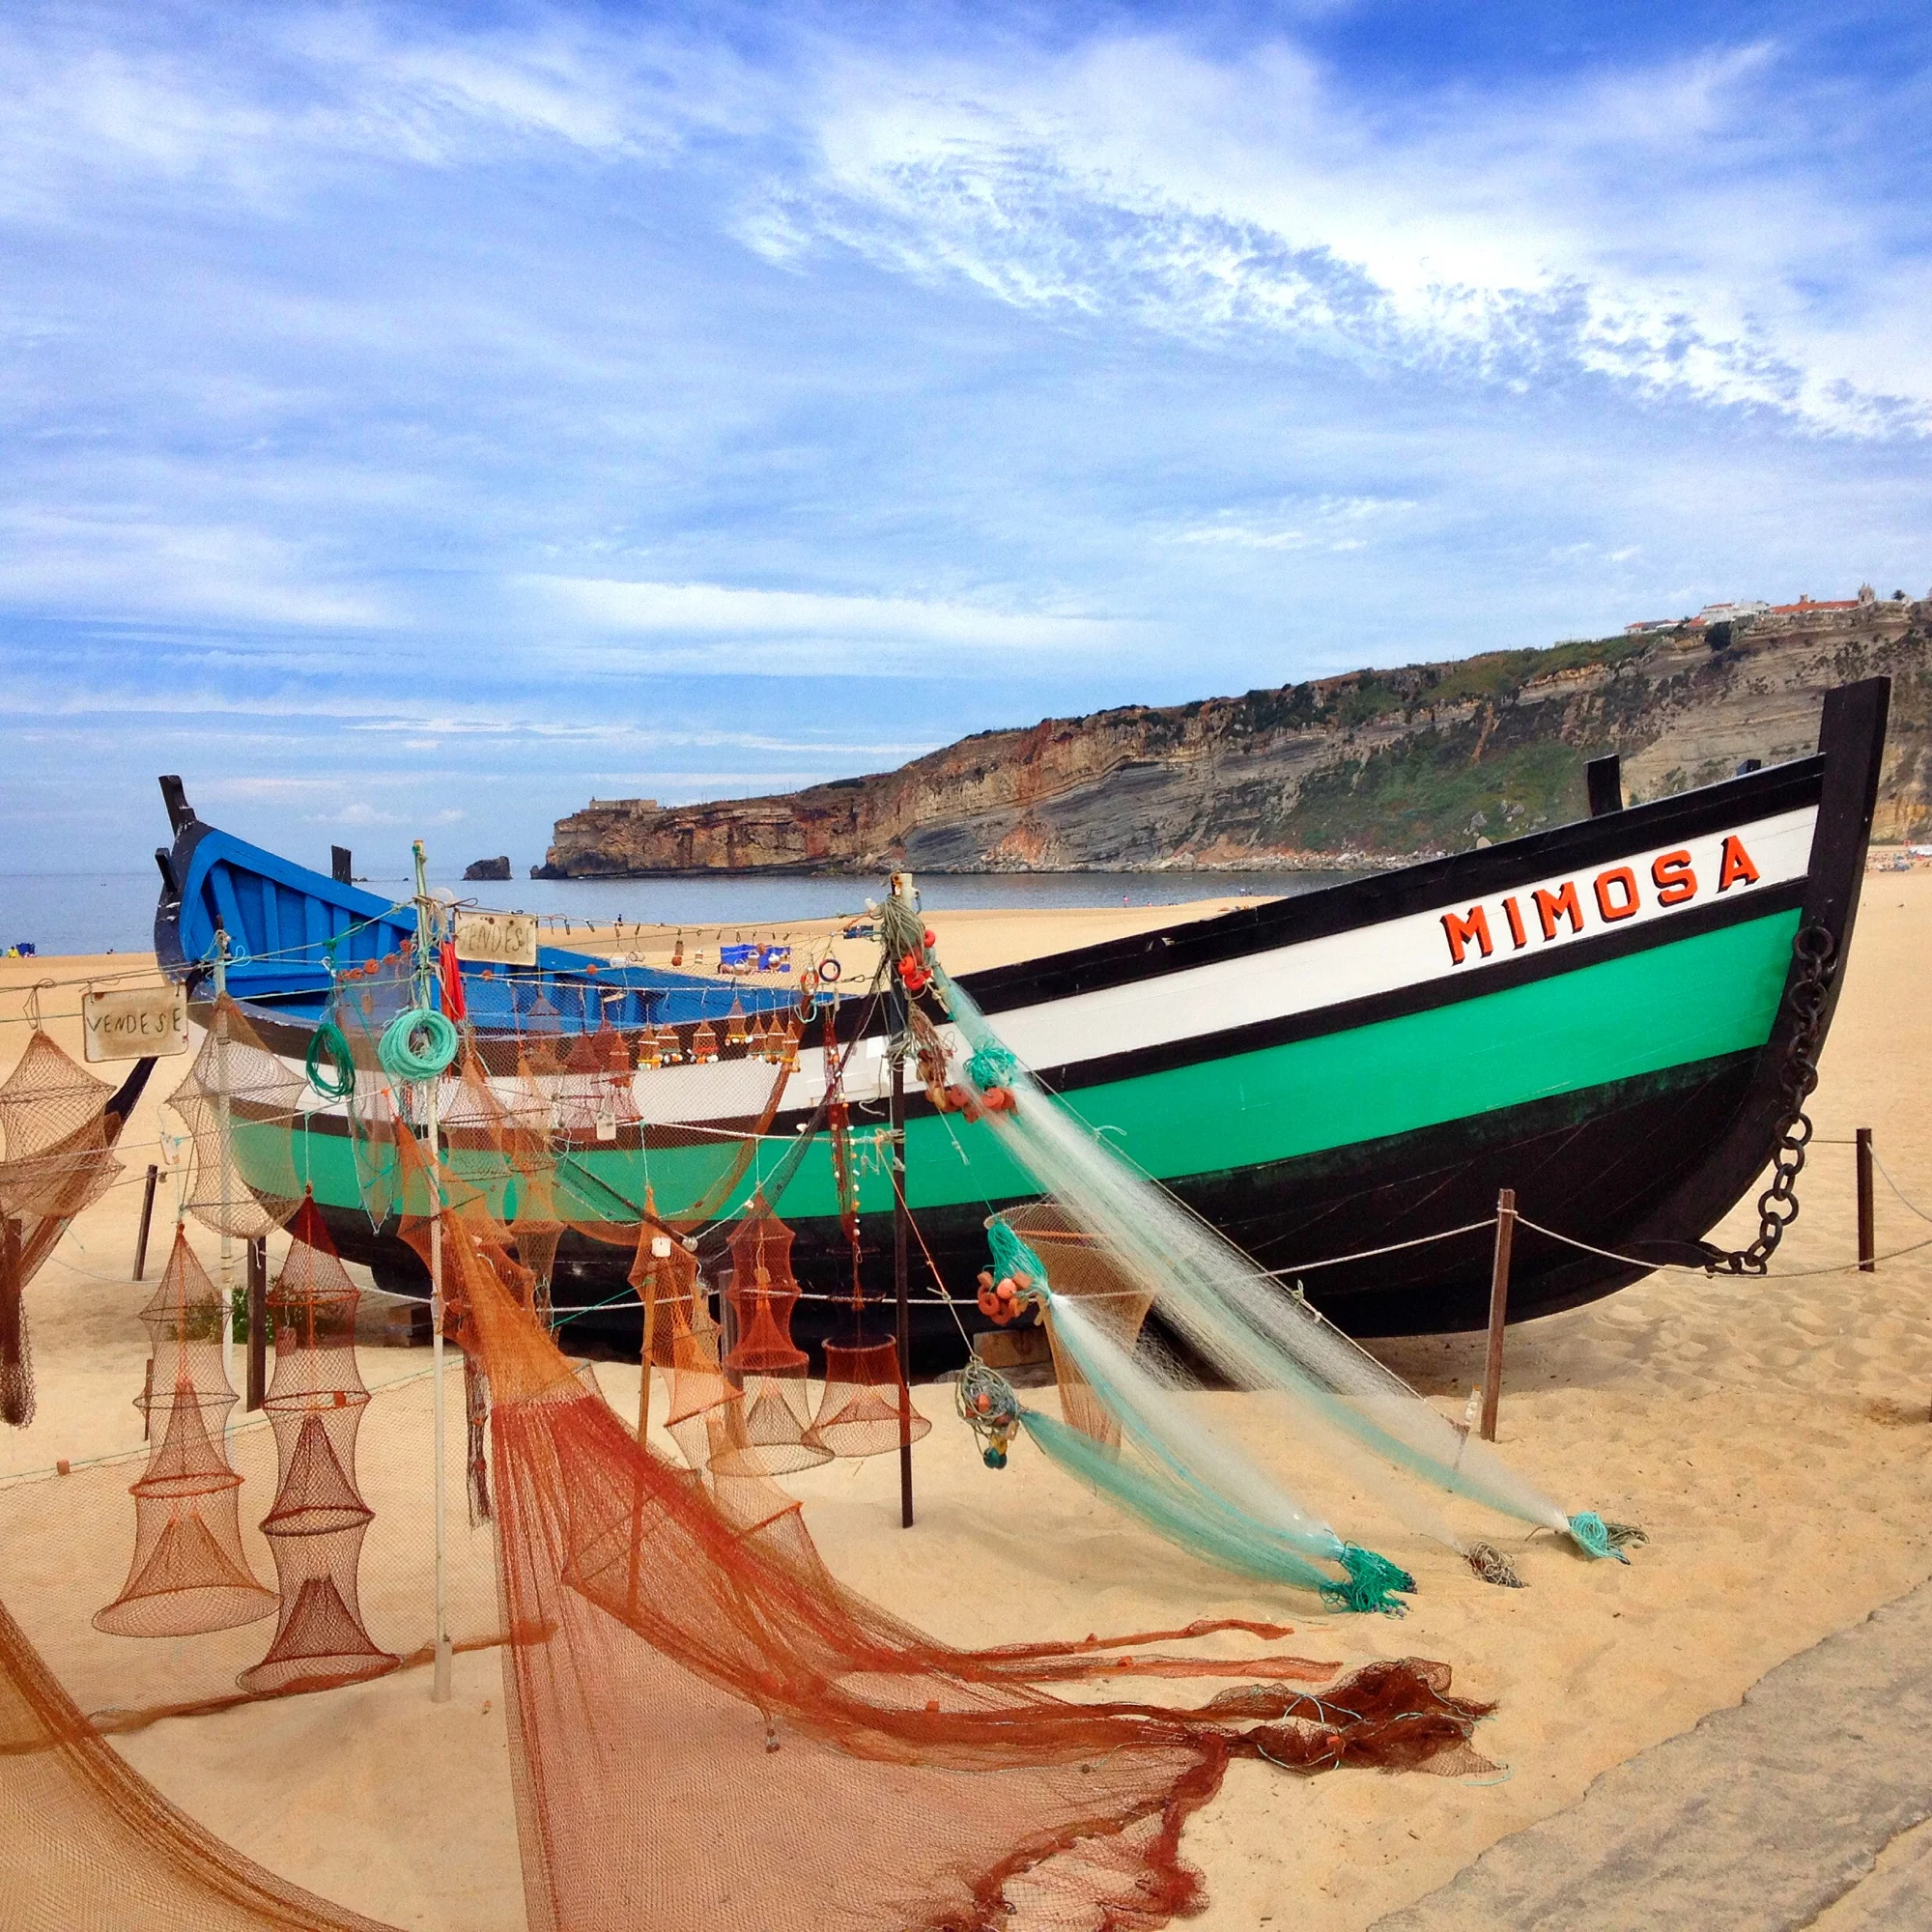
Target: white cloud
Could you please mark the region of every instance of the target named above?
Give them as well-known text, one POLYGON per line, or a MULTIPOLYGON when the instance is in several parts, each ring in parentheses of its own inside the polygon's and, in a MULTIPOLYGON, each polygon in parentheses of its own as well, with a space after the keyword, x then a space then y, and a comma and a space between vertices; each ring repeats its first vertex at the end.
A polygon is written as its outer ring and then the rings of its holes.
POLYGON ((1768 407, 1821 427, 1863 433, 1932 426, 1932 279, 1910 207, 1889 207, 1824 149, 1847 116, 1842 99, 1818 101, 1767 45, 1725 49, 1643 71, 1611 67, 1562 87, 1381 101, 1350 98, 1341 80, 1285 43, 1219 64, 1163 38, 1107 38, 1051 58, 883 64, 852 57, 837 69, 819 103, 820 179, 778 189, 747 213, 746 241, 778 259, 830 239, 897 272, 967 279, 1009 303, 1126 319, 1196 340, 1269 336, 1370 364, 1456 367, 1517 383, 1583 369, 1661 393, 1768 407))
POLYGON ((530 576, 520 582, 561 613, 598 632, 676 638, 791 639, 805 652, 822 645, 870 643, 1029 650, 1090 650, 1119 642, 1136 627, 1121 620, 1077 613, 1016 612, 956 602, 740 588, 716 584, 530 576))
POLYGON ((87 618, 176 618, 329 628, 363 628, 383 623, 386 613, 376 597, 361 587, 328 585, 295 543, 246 526, 168 522, 144 506, 118 513, 22 509, 0 515, 0 602, 87 618))
POLYGON ((1350 552, 1366 548, 1371 539, 1361 532, 1373 520, 1403 515, 1418 507, 1406 498, 1356 497, 1325 497, 1300 507, 1287 506, 1267 516, 1225 510, 1207 520, 1180 526, 1163 533, 1165 541, 1178 544, 1226 546, 1240 550, 1350 552))

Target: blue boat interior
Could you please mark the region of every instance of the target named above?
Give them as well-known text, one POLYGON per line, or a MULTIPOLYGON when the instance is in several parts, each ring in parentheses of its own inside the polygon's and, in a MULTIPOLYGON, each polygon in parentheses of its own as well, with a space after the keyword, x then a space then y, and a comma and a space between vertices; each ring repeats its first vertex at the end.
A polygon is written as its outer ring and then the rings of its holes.
MULTIPOLYGON (((415 939, 414 903, 398 903, 293 863, 219 829, 197 822, 162 867, 180 896, 177 911, 166 893, 156 923, 156 947, 163 965, 182 973, 213 965, 217 927, 228 935, 227 988, 236 999, 309 1024, 321 1021, 336 974, 384 959, 415 939)), ((619 1030, 724 1019, 736 1002, 748 1015, 796 1009, 796 989, 638 965, 615 965, 571 950, 540 945, 533 967, 463 965, 465 1000, 479 1033, 593 1032, 604 1018, 619 1030)))

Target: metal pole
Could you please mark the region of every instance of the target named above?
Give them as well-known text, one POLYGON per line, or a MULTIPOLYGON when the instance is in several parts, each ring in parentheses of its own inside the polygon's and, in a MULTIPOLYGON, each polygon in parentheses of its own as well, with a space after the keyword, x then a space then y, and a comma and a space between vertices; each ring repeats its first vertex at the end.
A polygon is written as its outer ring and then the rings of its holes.
POLYGON ((258 1236, 249 1240, 246 1247, 247 1334, 245 1409, 251 1412, 263 1408, 266 1394, 267 1280, 266 1236, 258 1236))
MULTIPOLYGON (((444 1383, 444 1310, 441 1228, 442 1193, 440 1167, 440 1077, 427 1082, 427 1135, 431 1180, 435 1191, 430 1231, 431 1257, 434 1435, 434 1579, 435 1657, 431 1701, 448 1702, 452 1694, 452 1650, 447 1622, 446 1528, 446 1399, 444 1383)), ((434 914, 427 888, 425 852, 421 839, 413 842, 417 927, 415 967, 418 1004, 428 1005, 431 984, 430 960, 434 914)))
POLYGON ((132 1275, 133 1282, 138 1283, 143 1280, 158 1173, 157 1164, 149 1164, 147 1168, 142 1208, 132 1275))
POLYGON ((1498 1193, 1488 1338, 1480 1433, 1484 1440, 1494 1441, 1503 1364, 1503 1344, 1516 1208, 1515 1190, 1503 1187, 1498 1193))
POLYGON ((902 1528, 914 1525, 909 1342, 908 1250, 908 1219, 905 1195, 904 1063, 901 1055, 894 1054, 891 1070, 890 1111, 894 1212, 895 1281, 897 1356, 899 1371, 899 1465, 902 1528))
POLYGON ((231 1391, 234 1385, 233 1254, 231 1236, 227 1227, 231 1205, 232 1122, 228 1093, 228 1022, 225 1010, 227 959, 230 942, 224 926, 217 924, 215 937, 214 981, 217 1001, 215 1022, 218 1142, 220 1153, 218 1182, 222 1223, 219 1233, 219 1289, 223 1372, 231 1391))
POLYGON ((1875 1272, 1876 1257, 1873 1146, 1871 1128, 1859 1128, 1855 1131, 1859 1262, 1860 1271, 1875 1272))

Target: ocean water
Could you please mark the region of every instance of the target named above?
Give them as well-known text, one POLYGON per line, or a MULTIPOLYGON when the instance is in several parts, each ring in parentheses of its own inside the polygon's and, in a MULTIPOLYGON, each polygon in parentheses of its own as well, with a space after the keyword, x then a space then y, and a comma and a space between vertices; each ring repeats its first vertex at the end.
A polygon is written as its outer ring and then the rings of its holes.
MULTIPOLYGON (((491 908, 539 913, 563 922, 607 923, 618 919, 711 931, 782 929, 786 922, 858 912, 883 890, 883 881, 854 877, 806 875, 466 883, 441 877, 432 883, 491 908)), ((933 910, 1165 905, 1218 896, 1295 895, 1340 881, 1345 873, 1217 872, 923 875, 919 881, 923 903, 933 910)), ((24 940, 44 954, 150 950, 159 877, 152 867, 140 871, 0 874, 0 953, 24 940)), ((358 880, 368 892, 402 898, 412 888, 401 875, 358 880)))

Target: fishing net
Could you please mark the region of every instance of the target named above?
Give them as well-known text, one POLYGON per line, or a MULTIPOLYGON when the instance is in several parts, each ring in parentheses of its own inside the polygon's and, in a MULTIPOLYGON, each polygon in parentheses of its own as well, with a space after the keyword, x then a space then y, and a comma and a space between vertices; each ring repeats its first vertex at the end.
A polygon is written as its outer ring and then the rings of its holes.
POLYGON ((901 1371, 896 1342, 889 1338, 846 1344, 825 1343, 825 1377, 820 1403, 808 1436, 834 1456, 858 1459, 880 1454, 926 1436, 932 1423, 914 1409, 901 1371))
POLYGON ((136 1503, 135 1545, 121 1595, 92 1620, 103 1634, 146 1637, 178 1636, 222 1630, 266 1616, 276 1608, 276 1597, 256 1581, 242 1550, 237 1498, 242 1480, 228 1463, 222 1433, 236 1398, 222 1365, 222 1301, 187 1243, 185 1229, 179 1224, 168 1266, 140 1318, 150 1333, 152 1356, 146 1406, 152 1449, 148 1468, 130 1488, 136 1503))
POLYGON ((693 1333, 703 1293, 696 1254, 656 1218, 655 1196, 647 1189, 644 1214, 639 1226, 637 1250, 626 1280, 638 1296, 640 1309, 640 1385, 637 1435, 641 1444, 647 1437, 654 1370, 668 1377, 676 1374, 680 1348, 693 1333))
POLYGON ((1215 1564, 1257 1578, 1315 1590, 1331 1608, 1402 1613, 1401 1596, 1416 1587, 1410 1576, 1377 1553, 1347 1541, 1211 1424, 1197 1406, 1176 1399, 1188 1377, 1151 1338, 1139 1339, 1143 1296, 1121 1292, 1122 1275, 1091 1238, 1070 1233, 1058 1207, 1041 1204, 989 1220, 992 1248, 1004 1275, 991 1298, 1001 1310, 1039 1307, 1049 1330, 1065 1421, 1027 1407, 1005 1380, 979 1365, 960 1390, 960 1413, 985 1444, 988 1466, 1004 1467, 1009 1435, 1018 1426, 1054 1461, 1172 1542, 1215 1564), (1083 1294, 1061 1291, 1056 1276, 1063 1266, 1084 1285, 1083 1294), (1022 1217, 1040 1239, 1039 1252, 1013 1231, 1022 1217))
POLYGON ((24 1290, 72 1217, 107 1191, 122 1169, 109 1151, 122 1123, 105 1110, 114 1090, 84 1071, 37 1025, 20 1058, 0 1088, 0 1418, 17 1428, 31 1423, 35 1407, 32 1361, 24 1309, 24 1290))
POLYGON ((225 994, 216 1001, 191 1070, 166 1103, 180 1118, 192 1141, 191 1173, 184 1204, 187 1212, 217 1233, 249 1240, 286 1223, 302 1199, 303 1185, 298 1175, 296 1123, 300 1112, 304 1085, 261 1040, 234 1001, 225 994))
MULTIPOLYGON (((1010 1210, 1000 1217, 1045 1264, 1055 1296, 1076 1301, 1095 1328, 1131 1355, 1154 1297, 1151 1288, 1134 1280, 1097 1238, 1070 1225, 1063 1208, 1048 1201, 1010 1210)), ((1057 1324, 1047 1324, 1065 1422, 1105 1447, 1119 1444, 1120 1427, 1115 1410, 1094 1392, 1082 1372, 1076 1353, 1061 1342, 1057 1324)))
POLYGON ((273 1375, 264 1400, 277 1442, 278 1485, 273 1506, 263 1522, 279 1581, 280 1619, 266 1658, 239 1678, 242 1690, 320 1690, 387 1672, 401 1661, 370 1641, 360 1611, 357 1576, 364 1538, 372 1517, 355 1485, 356 1439, 369 1397, 356 1361, 355 1328, 358 1293, 337 1257, 311 1197, 304 1199, 292 1223, 290 1251, 267 1299, 276 1353, 273 1375))
MULTIPOLYGON (((1482 1708, 1452 1697, 1440 1665, 1378 1664, 1317 1694, 1293 1687, 1332 1677, 1334 1666, 1270 1654, 1239 1661, 1121 1654, 1103 1639, 967 1653, 937 1644, 836 1583, 821 1564, 794 1503, 762 1478, 736 1478, 731 1501, 654 1456, 580 1378, 531 1320, 500 1232, 472 1201, 442 1211, 443 1279, 490 1378, 516 1794, 529 1921, 534 1928, 652 1927, 654 1932, 709 1932, 724 1918, 769 1932, 829 1928, 1151 1927, 1196 1902, 1200 1883, 1178 1853, 1182 1822, 1212 1795, 1231 1756, 1262 1754, 1300 1771, 1347 1763, 1473 1767, 1469 1732, 1482 1708), (1153 1675, 1237 1676, 1241 1686, 1199 1709, 1055 1698, 1045 1685, 1145 1670, 1153 1675), (654 1830, 633 1830, 638 1792, 655 1794, 654 1830)), ((1117 1642, 1198 1636, 1224 1626, 1204 1625, 1117 1642)))
MULTIPOLYGON (((1381 1364, 1168 1193, 1129 1167, 1037 1083, 957 982, 941 977, 942 996, 971 1050, 963 1074, 1002 1145, 1124 1275, 1149 1293, 1162 1320, 1197 1359, 1236 1388, 1270 1392, 1280 1422, 1397 1507, 1411 1524, 1468 1556, 1472 1547, 1412 1488, 1387 1480, 1390 1469, 1525 1522, 1562 1532, 1591 1555, 1621 1555, 1601 1520, 1587 1513, 1571 1518, 1466 1428, 1459 1428, 1381 1364)), ((1077 1336, 1083 1375, 1105 1353, 1105 1339, 1071 1307, 1054 1312, 1059 1346, 1077 1336)), ((1135 1371, 1122 1362, 1108 1400, 1124 1399, 1135 1371)), ((1161 1427, 1160 1405, 1148 1408, 1148 1427, 1161 1427)))
POLYGON ((216 1838, 162 1798, 97 1731, 51 1672, 4 1605, 0 1605, 0 1816, 7 1820, 4 1922, 21 1932, 118 1932, 133 1923, 150 1932, 385 1932, 379 1924, 283 1882, 216 1838))
POLYGON ((747 1211, 738 1218, 728 1242, 731 1264, 724 1289, 733 1329, 722 1367, 743 1395, 732 1428, 735 1437, 714 1453, 711 1465, 719 1475, 778 1475, 801 1470, 830 1460, 834 1451, 810 1435, 811 1420, 807 1354, 791 1341, 791 1320, 801 1293, 790 1264, 793 1233, 755 1194, 747 1211))
MULTIPOLYGON (((1280 1626, 1219 1619, 1174 1630, 963 1651, 936 1642, 837 1583, 818 1557, 796 1504, 757 1468, 720 1472, 718 1451, 748 1398, 731 1382, 690 1250, 634 1229, 649 1354, 669 1356, 670 1416, 690 1467, 658 1457, 564 1358, 531 1312, 532 1286, 487 1190, 449 1169, 433 1178, 412 1133, 393 1139, 405 1237, 440 1263, 452 1332, 489 1384, 495 1543, 514 1792, 529 1924, 539 1928, 883 1932, 1119 1932, 1157 1926, 1200 1899, 1179 1835, 1236 1756, 1310 1773, 1347 1765, 1463 1772, 1486 1768, 1469 1740, 1486 1707, 1452 1695, 1445 1666, 1406 1659, 1354 1671, 1280 1651, 1280 1626), (1134 1677, 1230 1681, 1198 1707, 1132 1701, 1105 1683, 1134 1677), (640 1792, 653 1807, 649 1831, 636 1829, 640 1792), (1208 1637, 1247 1655, 1200 1655, 1208 1637)), ((29 1878, 10 1887, 8 1919, 31 1928, 158 1925, 345 1927, 367 1922, 278 1883, 174 1812, 105 1748, 12 1621, 0 1614, 0 1802, 29 1878)), ((269 1410, 280 1485, 265 1529, 285 1587, 273 1643, 242 1694, 301 1692, 385 1665, 361 1625, 356 1570, 326 1566, 297 1552, 357 1548, 372 1522, 355 1479, 356 1437, 370 1412, 351 1350, 354 1297, 307 1207, 271 1297, 277 1356, 269 1410)), ((128 1584, 99 1626, 206 1630, 224 1587, 264 1616, 275 1601, 245 1574, 233 1468, 218 1445, 232 1394, 221 1374, 217 1298, 179 1230, 167 1275, 150 1306, 156 1448, 135 1492, 139 1522, 128 1584)), ((790 1266, 782 1229, 739 1227, 733 1273, 781 1308, 790 1266)), ((75 1492, 58 1489, 45 1505, 71 1524, 75 1492)), ((737 1339, 760 1333, 756 1307, 745 1308, 737 1339)))
MULTIPOLYGON (((795 1050, 775 1064, 745 1040, 722 1050, 709 1023, 615 1025, 604 1013, 588 1028, 569 1026, 542 991, 514 988, 505 1033, 467 1035, 463 1051, 438 1083, 398 1081, 382 1065, 384 1032, 418 999, 408 949, 338 977, 328 1008, 355 1074, 345 1103, 363 1205, 378 1227, 400 1207, 397 1137, 426 1128, 434 1085, 440 1139, 451 1169, 489 1194, 492 1211, 517 1227, 519 1251, 535 1274, 543 1302, 571 1239, 627 1247, 634 1241, 647 1189, 655 1189, 661 1221, 679 1232, 709 1224, 737 1201, 795 1067, 795 1050)), ((603 998, 589 980, 567 988, 590 1017, 603 998)))
POLYGON ((102 1118, 115 1089, 84 1071, 43 1030, 35 1029, 17 1064, 0 1086, 0 1144, 6 1155, 0 1162, 0 1213, 22 1222, 38 1218, 70 1219, 106 1190, 120 1167, 107 1153, 102 1118))

